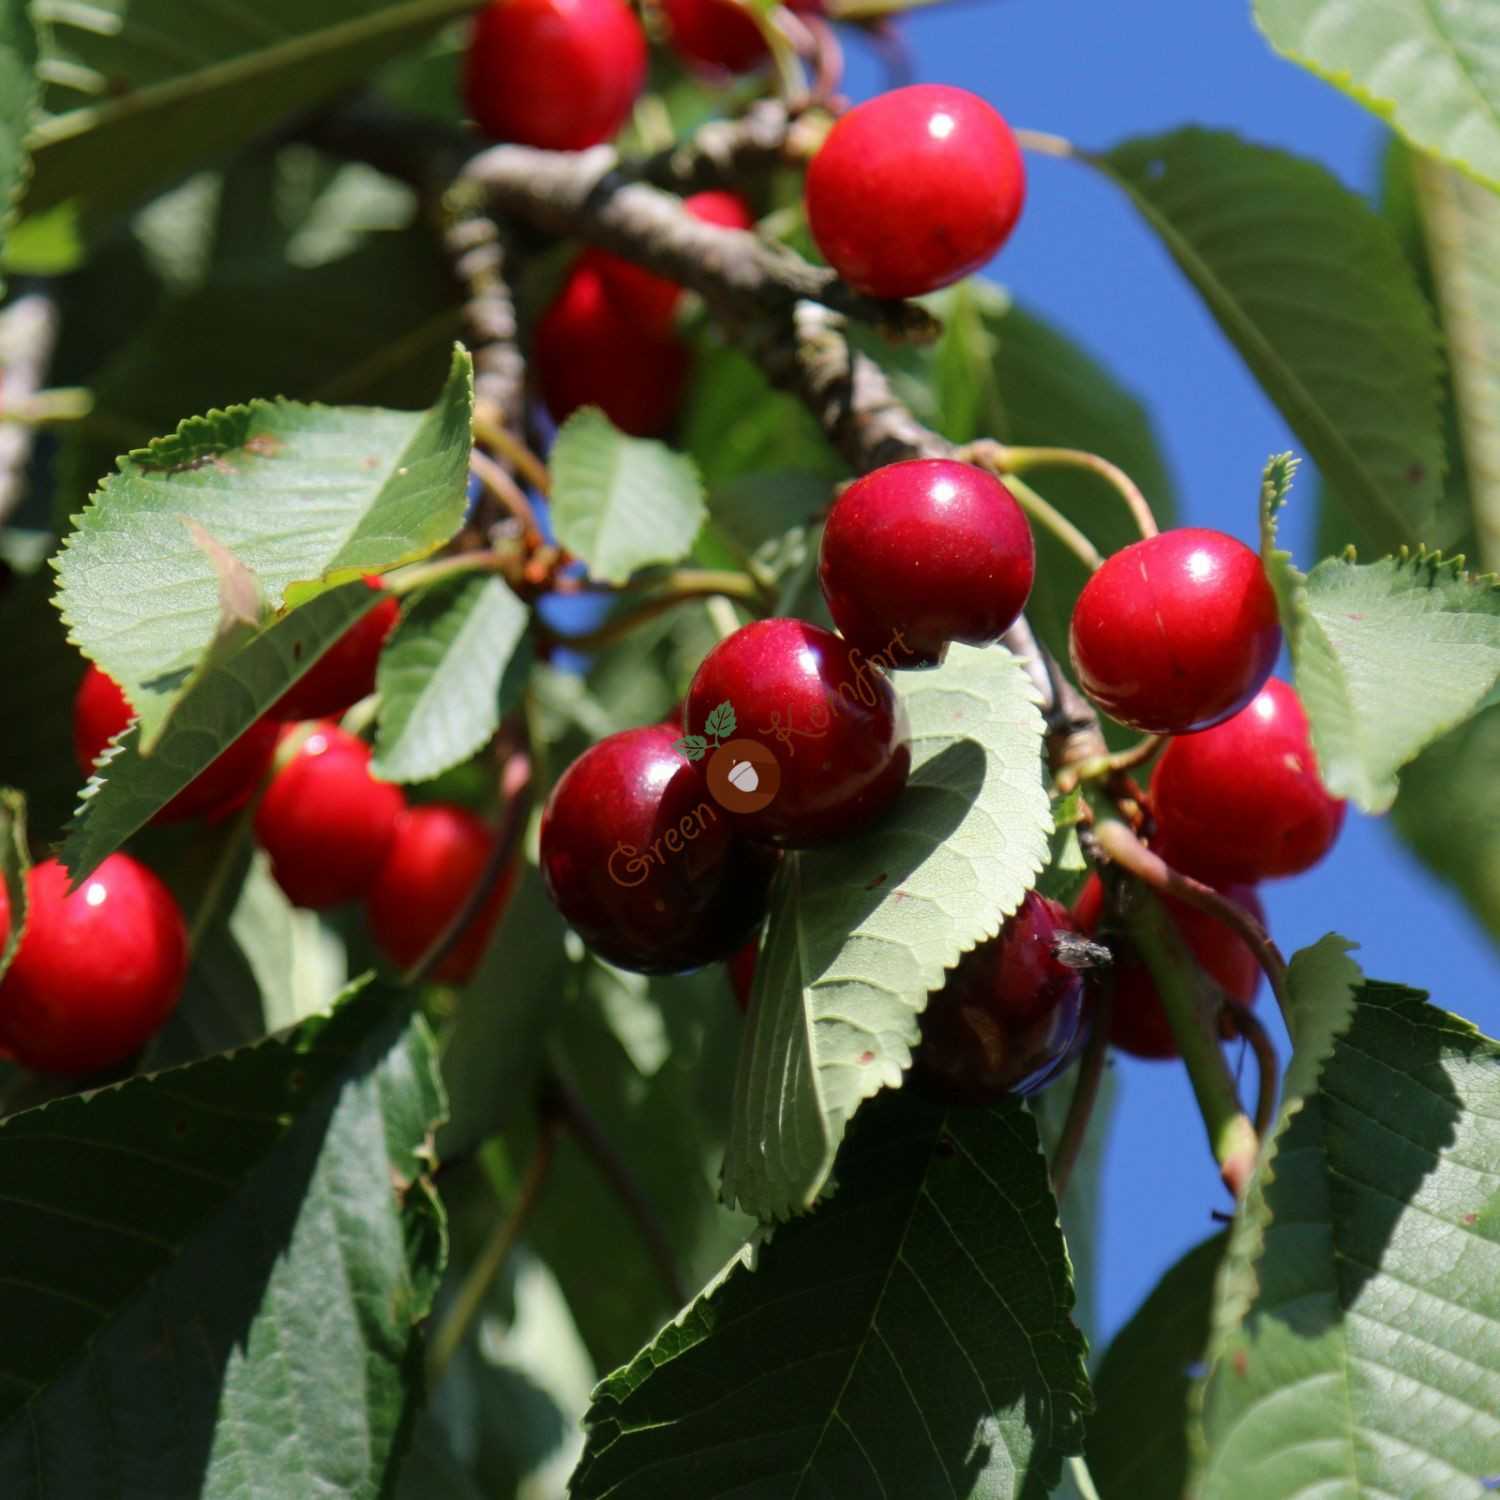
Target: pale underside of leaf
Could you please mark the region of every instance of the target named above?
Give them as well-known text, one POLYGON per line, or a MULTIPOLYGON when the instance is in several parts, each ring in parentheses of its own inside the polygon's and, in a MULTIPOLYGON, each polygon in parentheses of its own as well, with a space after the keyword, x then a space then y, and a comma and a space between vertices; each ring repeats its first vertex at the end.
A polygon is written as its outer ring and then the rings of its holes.
POLYGON ((918 1035, 918 1014, 960 955, 997 933, 1005 917, 1017 908, 1046 858, 1051 817, 1039 770, 1043 725, 1030 684, 1016 660, 1003 650, 954 647, 942 668, 916 676, 903 693, 912 727, 913 768, 908 786, 891 812, 867 832, 827 849, 788 854, 777 877, 732 1107, 733 1122, 724 1171, 725 1198, 766 1219, 810 1207, 827 1179, 844 1128, 864 1098, 900 1083, 918 1035))
POLYGON ((1273 47, 1348 92, 1391 123, 1418 149, 1443 157, 1500 191, 1500 14, 1489 0, 1314 0, 1255 0, 1255 17, 1273 47))

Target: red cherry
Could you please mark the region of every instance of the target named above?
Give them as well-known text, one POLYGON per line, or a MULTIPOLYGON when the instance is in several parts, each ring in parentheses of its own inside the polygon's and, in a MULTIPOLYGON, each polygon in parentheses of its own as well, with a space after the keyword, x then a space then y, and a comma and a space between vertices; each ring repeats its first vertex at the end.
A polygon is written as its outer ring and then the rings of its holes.
POLYGON ((493 0, 476 17, 466 59, 465 96, 469 112, 488 136, 553 150, 580 150, 611 138, 626 120, 645 81, 647 57, 643 32, 634 14, 622 0, 493 0))
MULTIPOLYGON (((585 253, 578 266, 591 268, 601 279, 608 302, 618 314, 639 325, 664 333, 669 332, 681 292, 679 285, 609 252, 595 249, 585 253)), ((714 190, 693 195, 683 200, 683 207, 699 220, 723 228, 745 230, 753 228, 754 218, 744 200, 735 193, 714 190)))
POLYGON ((1053 944, 1058 933, 1075 931, 1073 920, 1060 904, 1031 891, 997 936, 962 957, 941 988, 930 996, 921 1018, 922 1042, 914 1060, 921 1080, 950 1103, 991 1104, 1008 1094, 1029 1095, 1051 1080, 1071 1060, 1080 1039, 1084 988, 1082 976, 1057 960, 1053 944))
POLYGON ((764 920, 775 856, 738 838, 730 816, 708 795, 702 779, 674 745, 680 733, 674 725, 658 724, 611 735, 588 749, 558 779, 544 811, 540 830, 541 870, 554 903, 592 949, 615 965, 645 973, 679 972, 729 957, 764 920))
MULTIPOLYGON (((0 1041, 26 1068, 74 1075, 95 1072, 126 1061, 161 1027, 176 1006, 185 981, 189 960, 187 932, 181 911, 167 887, 147 868, 121 852, 108 856, 74 893, 68 894, 68 873, 55 858, 34 866, 29 873, 27 922, 19 948, 0 986, 0 1041)), ((0 944, 9 933, 9 898, 0 882, 0 944)))
MULTIPOLYGON (((776 762, 780 781, 771 800, 757 810, 733 813, 736 825, 749 837, 795 849, 836 839, 866 827, 889 807, 904 787, 910 770, 909 728, 905 713, 885 674, 836 635, 801 620, 782 618, 752 622, 724 640, 706 655, 689 687, 685 720, 689 732, 704 735, 710 714, 726 701, 732 705, 737 723, 734 736, 760 743, 776 762)), ((708 761, 710 789, 714 787, 713 761, 708 761)))
POLYGON ((287 896, 297 906, 318 910, 363 897, 373 883, 390 848, 405 801, 399 787, 374 779, 368 770, 372 752, 360 739, 328 724, 310 732, 290 760, 273 778, 255 814, 255 838, 272 860, 272 873, 287 896))
POLYGON ((746 7, 731 0, 661 0, 661 8, 667 19, 671 46, 685 60, 709 72, 743 73, 761 65, 769 55, 764 38, 746 7))
POLYGON ((1306 714, 1292 687, 1272 677, 1247 707, 1214 729, 1171 741, 1154 768, 1149 792, 1163 858, 1185 872, 1212 882, 1252 881, 1301 873, 1328 854, 1342 825, 1346 803, 1329 795, 1320 778, 1306 714))
MULTIPOLYGON (((490 861, 496 835, 486 822, 465 808, 442 802, 408 808, 398 819, 390 849, 368 894, 366 911, 374 941, 396 967, 407 970, 425 954, 468 899, 490 861)), ((478 966, 511 893, 516 873, 512 867, 503 873, 493 890, 431 978, 457 986, 467 982, 478 966)))
POLYGON ((877 298, 911 297, 945 286, 980 268, 1006 242, 1019 216, 1026 188, 1021 154, 1007 123, 988 103, 966 90, 938 85, 916 85, 890 91, 852 109, 839 120, 808 167, 805 195, 810 229, 825 259, 855 288, 877 298))
POLYGON ((571 272, 558 298, 540 320, 536 330, 533 355, 546 405, 559 423, 581 406, 596 405, 622 430, 636 436, 656 436, 667 430, 676 417, 688 371, 688 349, 672 334, 652 331, 621 314, 612 306, 597 267, 581 263, 571 272))
MULTIPOLYGON (((152 822, 162 824, 203 818, 214 822, 244 807, 260 783, 273 758, 280 727, 272 718, 264 717, 253 724, 154 816, 152 822)), ((73 738, 76 759, 83 774, 89 775, 109 742, 130 724, 134 716, 122 689, 96 666, 90 665, 75 696, 73 715, 73 738)))
MULTIPOLYGON (((1113 972, 1113 998, 1110 1040, 1119 1049, 1143 1058, 1166 1059, 1178 1056, 1175 1039, 1148 966, 1128 944, 1116 942, 1113 972)), ((1248 1005, 1256 999, 1262 972, 1253 950, 1232 929, 1208 913, 1170 896, 1161 899, 1180 940, 1184 942, 1196 963, 1232 999, 1248 1005)), ((1080 930, 1092 936, 1102 916, 1104 891, 1098 875, 1091 875, 1074 903, 1073 916, 1080 930)), ((1227 885, 1220 892, 1264 925, 1265 912, 1253 885, 1227 885)))
POLYGON ((748 940, 728 958, 727 965, 737 1004, 744 1014, 749 1012, 758 957, 759 938, 759 933, 748 940))
POLYGON ((1184 527, 1129 545, 1106 560, 1085 585, 1074 608, 1070 632, 1070 654, 1082 689, 1111 717, 1149 733, 1185 734, 1219 724, 1248 704, 1271 673, 1282 641, 1275 597, 1257 554, 1224 532, 1184 527))
POLYGON ((1023 610, 1034 578, 1034 545, 1027 519, 1010 493, 998 480, 973 466, 948 460, 915 460, 884 466, 850 485, 833 505, 822 540, 819 577, 830 612, 844 636, 865 654, 888 654, 896 667, 923 667, 941 662, 951 640, 984 646, 999 639, 1023 610))
MULTIPOLYGON (((341 716, 348 708, 374 691, 378 661, 383 645, 398 621, 400 607, 396 597, 388 595, 357 621, 283 695, 270 712, 287 721, 341 716)), ((384 586, 378 577, 366 576, 362 581, 373 590, 384 592, 384 586)))

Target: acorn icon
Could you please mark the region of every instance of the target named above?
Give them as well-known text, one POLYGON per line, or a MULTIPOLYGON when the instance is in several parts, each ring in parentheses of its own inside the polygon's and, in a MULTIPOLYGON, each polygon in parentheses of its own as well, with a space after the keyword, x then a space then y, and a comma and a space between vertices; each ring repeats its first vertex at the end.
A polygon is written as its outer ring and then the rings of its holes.
POLYGON ((733 764, 727 772, 727 779, 737 790, 746 795, 755 794, 760 782, 759 774, 753 762, 744 759, 733 764))

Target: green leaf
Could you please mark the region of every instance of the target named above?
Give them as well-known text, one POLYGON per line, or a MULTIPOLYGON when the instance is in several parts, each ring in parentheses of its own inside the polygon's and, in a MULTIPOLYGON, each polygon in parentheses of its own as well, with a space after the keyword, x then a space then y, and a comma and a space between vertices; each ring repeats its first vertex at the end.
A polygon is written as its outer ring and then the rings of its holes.
POLYGON ((687 735, 674 743, 674 748, 678 749, 687 759, 695 761, 705 758, 707 747, 707 741, 705 737, 700 735, 687 735))
POLYGON ((215 633, 221 616, 218 581, 212 561, 195 543, 186 521, 193 519, 257 575, 272 604, 295 603, 327 584, 422 557, 448 541, 462 522, 470 441, 473 371, 467 354, 456 349, 445 389, 436 406, 421 414, 260 401, 184 421, 175 433, 121 459, 118 473, 105 479, 54 563, 60 579, 57 602, 77 646, 120 684, 140 716, 143 744, 153 745, 215 633))
POLYGON ((394 782, 427 781, 476 754, 496 732, 501 718, 503 681, 529 665, 529 652, 521 652, 530 617, 528 610, 499 577, 471 575, 427 588, 406 611, 380 657, 377 679, 381 707, 372 774, 394 782))
POLYGON ((1500 1466, 1500 1191, 1500 1045, 1401 987, 1366 980, 1351 998, 1343 976, 1299 975, 1293 965, 1295 1058, 1280 1119, 1233 1230, 1221 1281, 1190 1494, 1207 1499, 1327 1494, 1480 1497, 1500 1466))
POLYGON ((12 219, 12 209, 30 169, 24 140, 34 120, 38 97, 36 76, 37 40, 27 0, 0 0, 0 248, 3 244, 12 219))
POLYGON ((0 1307, 7 1333, 0 1377, 0 1492, 15 1500, 70 1494, 190 1495, 219 1500, 259 1494, 334 1494, 372 1500, 383 1492, 419 1395, 417 1324, 429 1307, 442 1261, 442 1214, 425 1181, 426 1143, 442 1108, 429 1035, 398 993, 372 989, 287 1035, 253 1048, 12 1116, 0 1124, 0 1194, 21 1211, 7 1214, 0 1307))
POLYGON ((325 592, 271 626, 238 652, 195 676, 169 721, 164 735, 150 756, 140 752, 138 728, 128 729, 84 789, 84 798, 60 854, 77 882, 124 842, 270 708, 282 695, 349 627, 378 604, 380 596, 357 580, 325 592))
POLYGON ((900 1083, 919 1033, 918 1014, 961 955, 995 933, 1020 903, 1046 859, 1051 818, 1039 768, 1043 726, 1029 681, 1008 651, 954 646, 941 668, 912 676, 902 695, 911 723, 912 769, 908 786, 892 810, 868 831, 829 848, 786 854, 776 877, 732 1106, 731 1134, 724 1166, 724 1196, 764 1219, 810 1208, 826 1182, 845 1126, 865 1098, 900 1083))
POLYGON ((1387 811, 1398 793, 1397 772, 1429 745, 1479 712, 1500 680, 1500 580, 1467 576, 1460 564, 1419 550, 1363 566, 1347 558, 1326 559, 1304 578, 1275 543, 1278 501, 1270 475, 1289 455, 1268 464, 1263 515, 1263 550, 1294 664, 1298 692, 1310 720, 1321 776, 1330 791, 1372 812, 1387 811))
POLYGON ((360 82, 376 67, 473 8, 473 0, 312 0, 294 7, 182 6, 179 0, 106 0, 86 6, 41 0, 36 9, 45 26, 44 73, 49 114, 30 134, 36 172, 25 206, 31 214, 69 200, 81 200, 86 215, 99 224, 191 171, 255 137, 280 120, 360 82))
POLYGON ((1149 225, 1154 229, 1342 500, 1386 548, 1423 539, 1439 498, 1445 459, 1439 412, 1440 360, 1435 321, 1389 225, 1321 166, 1287 153, 1251 145, 1229 134, 1188 129, 1168 135, 1129 141, 1095 162, 1124 189, 1149 225))
POLYGON ((1211 1298, 1227 1237, 1221 1233, 1198 1245, 1167 1270, 1127 1325, 1114 1337, 1094 1376, 1095 1412, 1088 1426, 1087 1457, 1090 1473, 1103 1500, 1178 1500, 1184 1493, 1188 1470, 1187 1424, 1193 1376, 1208 1342, 1211 1298))
POLYGON ((675 563, 688 555, 706 514, 701 480, 691 459, 658 442, 629 437, 617 430, 598 409, 590 407, 575 413, 560 429, 550 456, 552 521, 560 543, 588 563, 591 575, 604 583, 623 584, 639 569, 652 564, 675 563))
POLYGON ((7 903, 5 926, 0 932, 0 979, 4 976, 21 942, 27 918, 27 873, 30 867, 26 827, 25 797, 13 789, 0 787, 0 891, 7 903))
POLYGON ((735 712, 732 703, 726 700, 710 711, 705 726, 705 735, 720 740, 726 739, 734 734, 737 723, 735 712))
POLYGON ((839 1193, 813 1213, 748 1246, 633 1362, 600 1385, 587 1420, 588 1445, 569 1492, 578 1500, 844 1500, 882 1495, 917 1500, 1046 1494, 1059 1475, 1063 1456, 1079 1450, 1088 1395, 1083 1339, 1070 1321, 1070 1273, 1034 1125, 1023 1107, 945 1113, 904 1093, 862 1117, 841 1156, 839 1193))
POLYGON ((1412 168, 1426 234, 1426 246, 1446 336, 1448 360, 1464 454, 1468 493, 1485 567, 1500 568, 1500 261, 1494 250, 1500 239, 1500 197, 1426 157, 1415 157, 1412 168))
POLYGON ((1500 17, 1488 0, 1450 0, 1438 7, 1425 0, 1385 0, 1375 9, 1328 0, 1255 0, 1255 18, 1272 45, 1391 122, 1414 146, 1455 163, 1500 190, 1500 17))

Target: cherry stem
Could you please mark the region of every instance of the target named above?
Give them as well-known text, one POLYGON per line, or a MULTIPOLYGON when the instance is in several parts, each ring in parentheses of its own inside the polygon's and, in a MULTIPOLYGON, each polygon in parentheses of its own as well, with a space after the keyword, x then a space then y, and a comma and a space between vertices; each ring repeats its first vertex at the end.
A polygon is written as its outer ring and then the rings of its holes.
POLYGON ((1157 536, 1159 528, 1153 513, 1143 493, 1123 469, 1099 455, 1083 450, 1046 447, 1011 447, 1002 445, 999 458, 1000 472, 1008 477, 1039 468, 1077 468, 1096 474, 1115 489, 1127 506, 1142 538, 1157 536))
POLYGON ((1054 1195, 1060 1201, 1064 1196, 1084 1143, 1097 1099, 1107 1057, 1113 1000, 1112 983, 1106 970, 1106 978, 1098 986, 1093 1006, 1092 1029, 1081 1060, 1064 1123, 1051 1162, 1051 1176, 1054 1195))
POLYGON ((659 590, 644 599, 634 607, 615 616, 593 631, 572 635, 549 631, 548 638, 558 645, 580 652, 594 651, 614 643, 636 629, 685 602, 720 598, 737 600, 759 613, 766 609, 762 591, 749 575, 733 571, 683 569, 670 574, 659 590))
POLYGON ((1284 1019, 1291 1026, 1290 1002, 1286 984, 1287 966, 1284 957, 1264 928, 1251 914, 1213 888, 1170 867, 1160 856, 1149 850, 1123 824, 1110 820, 1099 823, 1093 833, 1103 853, 1151 888, 1170 895, 1209 914, 1235 931, 1251 948, 1266 975, 1284 1019))
POLYGON ((488 900, 497 884, 516 856, 527 822, 531 801, 530 791, 531 775, 529 760, 524 751, 518 750, 510 756, 502 773, 503 792, 506 798, 503 821, 486 864, 469 895, 428 949, 402 977, 404 984, 415 986, 425 982, 451 952, 472 920, 488 900))
POLYGON ((40 427, 82 420, 92 413, 94 402, 92 392, 82 387, 61 387, 41 390, 9 406, 0 407, 0 422, 19 424, 32 427, 40 427))
POLYGON ((1006 474, 1006 484, 1031 519, 1046 529, 1074 555, 1091 572, 1095 571, 1103 564, 1103 558, 1086 535, 1059 511, 1015 475, 1006 474))
POLYGON ((550 1172, 562 1126, 562 1120, 543 1112, 539 1137, 511 1209, 497 1225, 464 1279, 452 1306, 435 1333, 427 1358, 428 1387, 435 1389, 483 1309, 486 1300, 537 1205, 550 1172))
POLYGON ((470 572, 505 572, 507 561, 494 552, 485 549, 448 556, 403 569, 384 580, 387 590, 399 598, 448 577, 470 572))
POLYGON ((1268 1135, 1274 1123, 1279 1081, 1278 1061, 1269 1033, 1247 1004, 1226 997, 1225 1010, 1239 1034, 1250 1046, 1256 1057, 1258 1072, 1258 1087, 1256 1117, 1256 1133, 1263 1138, 1268 1135))
POLYGON ((533 452, 500 421, 495 413, 485 405, 476 405, 473 417, 473 430, 477 439, 511 465, 532 487, 545 496, 550 494, 551 482, 548 468, 533 452))
POLYGON ((669 1240, 654 1206, 580 1095, 566 1080, 553 1072, 544 1082, 545 1096, 618 1199, 634 1223, 673 1308, 681 1308, 688 1300, 669 1240))
POLYGON ((1102 779, 1114 776, 1137 767, 1152 759, 1166 741, 1164 736, 1149 735, 1124 750, 1068 765, 1056 777, 1056 789, 1065 796, 1084 781, 1102 779))
POLYGON ((1037 153, 1062 158, 1072 158, 1081 154, 1071 141, 1058 134, 1017 127, 1013 132, 1018 143, 1023 149, 1037 153))
POLYGON ((521 524, 526 545, 529 551, 541 544, 542 532, 535 512, 524 492, 501 465, 477 446, 470 452, 469 469, 478 477, 487 492, 521 524))
POLYGON ((1190 963, 1172 934, 1169 918, 1153 891, 1137 889, 1134 900, 1127 900, 1123 916, 1126 933, 1148 967, 1191 1083, 1222 1178, 1236 1199, 1242 1197, 1259 1152, 1259 1139, 1254 1126, 1242 1109, 1235 1085, 1215 1032, 1216 1020, 1201 1003, 1190 963))

